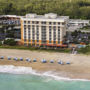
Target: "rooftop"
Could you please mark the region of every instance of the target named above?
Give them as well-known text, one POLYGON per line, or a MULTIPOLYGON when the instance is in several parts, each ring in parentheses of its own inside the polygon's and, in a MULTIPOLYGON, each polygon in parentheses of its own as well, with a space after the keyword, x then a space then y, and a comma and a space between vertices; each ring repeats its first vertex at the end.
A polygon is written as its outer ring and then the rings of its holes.
POLYGON ((50 13, 43 15, 38 15, 34 13, 29 13, 31 14, 26 14, 26 16, 20 19, 30 19, 37 20, 35 19, 43 20, 41 19, 46 20, 65 20, 69 19, 69 16, 58 16, 58 15, 54 13, 50 13))
POLYGON ((70 21, 68 22, 73 23, 89 23, 89 20, 85 20, 77 19, 70 19, 70 21))

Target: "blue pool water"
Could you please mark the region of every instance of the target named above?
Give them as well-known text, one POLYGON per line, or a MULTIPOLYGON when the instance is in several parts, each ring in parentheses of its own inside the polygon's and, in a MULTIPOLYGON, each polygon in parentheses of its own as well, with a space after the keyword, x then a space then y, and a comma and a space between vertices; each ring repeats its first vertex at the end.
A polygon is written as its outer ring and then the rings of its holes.
POLYGON ((0 73, 0 90, 90 90, 90 82, 88 81, 67 81, 59 80, 55 80, 49 77, 48 77, 33 75, 28 74, 28 75, 21 74, 21 75, 19 74, 15 75, 17 74, 12 74, 0 73))

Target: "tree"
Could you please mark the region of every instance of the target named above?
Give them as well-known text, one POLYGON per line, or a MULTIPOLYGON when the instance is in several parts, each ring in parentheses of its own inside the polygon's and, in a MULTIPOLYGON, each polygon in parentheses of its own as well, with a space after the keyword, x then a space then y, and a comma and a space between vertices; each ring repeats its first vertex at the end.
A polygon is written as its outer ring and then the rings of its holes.
POLYGON ((19 0, 0 0, 0 14, 12 14, 21 15, 25 15, 27 13, 32 13, 43 14, 51 12, 53 13, 57 13, 59 15, 69 15, 71 19, 72 18, 77 18, 86 19, 90 19, 90 0, 21 0, 23 1, 19 0))
POLYGON ((77 37, 78 33, 78 31, 76 29, 74 32, 73 31, 71 35, 77 37))

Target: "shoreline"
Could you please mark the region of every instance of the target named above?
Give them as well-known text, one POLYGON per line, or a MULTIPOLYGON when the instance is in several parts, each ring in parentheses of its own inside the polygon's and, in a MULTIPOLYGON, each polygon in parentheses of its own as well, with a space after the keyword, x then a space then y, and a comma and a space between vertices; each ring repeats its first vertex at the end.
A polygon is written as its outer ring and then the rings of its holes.
POLYGON ((4 73, 5 75, 5 73, 10 74, 14 74, 19 75, 24 74, 22 75, 27 75, 31 74, 32 75, 41 76, 48 77, 55 80, 59 80, 70 81, 90 81, 90 80, 86 79, 73 78, 60 76, 59 77, 58 73, 55 73, 51 71, 43 72, 38 72, 35 70, 34 70, 30 67, 17 66, 11 65, 0 65, 0 73, 4 73), (7 70, 7 68, 8 68, 8 69, 7 70), (23 69, 25 70, 22 70, 23 69), (30 71, 29 72, 29 70, 30 70, 30 71), (54 74, 53 75, 53 73, 54 73, 54 74))
POLYGON ((45 52, 29 51, 22 50, 18 50, 4 49, 0 49, 0 56, 5 56, 5 59, 1 60, 3 59, 0 59, 0 65, 12 65, 17 66, 30 67, 33 69, 31 70, 36 70, 38 72, 42 73, 50 71, 53 72, 54 75, 56 72, 57 76, 64 77, 68 77, 72 79, 85 79, 90 80, 90 56, 84 55, 78 55, 78 54, 76 55, 60 53, 52 52, 53 53, 45 52), (27 57, 31 59, 31 60, 35 58, 37 59, 37 62, 28 62, 24 60, 25 61, 17 61, 11 60, 7 60, 7 56, 16 57, 20 58, 21 57, 25 59, 27 57), (72 63, 69 65, 61 65, 57 63, 58 59, 62 60, 64 62, 70 61, 72 63), (47 63, 41 63, 41 59, 43 59, 44 57, 47 61, 47 63), (49 60, 51 60, 52 58, 55 62, 54 63, 50 63, 49 60))

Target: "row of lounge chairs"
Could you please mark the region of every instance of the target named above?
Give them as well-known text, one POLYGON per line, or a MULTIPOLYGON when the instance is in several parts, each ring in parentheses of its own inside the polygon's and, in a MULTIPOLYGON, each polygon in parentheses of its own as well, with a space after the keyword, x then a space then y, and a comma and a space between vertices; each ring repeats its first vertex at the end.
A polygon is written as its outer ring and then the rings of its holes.
MULTIPOLYGON (((21 56, 21 58, 14 57, 13 60, 18 61, 18 60, 23 61, 24 60, 21 56)), ((62 65, 65 64, 63 61, 60 60, 59 59, 57 63, 62 65)), ((40 61, 43 63, 47 63, 47 60, 43 59, 40 61)), ((27 62, 31 62, 31 59, 30 58, 26 58, 26 59, 27 62)), ((9 56, 6 58, 9 60, 13 59, 9 56)), ((54 60, 50 60, 50 63, 54 63, 55 61, 54 60)), ((33 62, 37 62, 37 60, 35 59, 33 59, 33 62)), ((0 59, 4 59, 4 56, 1 56, 0 59)), ((69 61, 65 63, 67 64, 72 64, 69 62, 69 61)))

